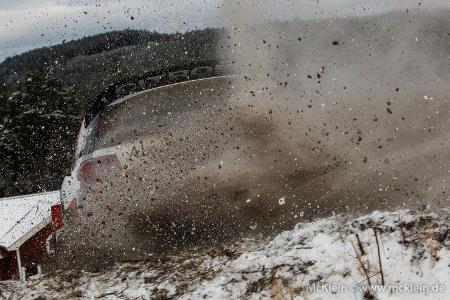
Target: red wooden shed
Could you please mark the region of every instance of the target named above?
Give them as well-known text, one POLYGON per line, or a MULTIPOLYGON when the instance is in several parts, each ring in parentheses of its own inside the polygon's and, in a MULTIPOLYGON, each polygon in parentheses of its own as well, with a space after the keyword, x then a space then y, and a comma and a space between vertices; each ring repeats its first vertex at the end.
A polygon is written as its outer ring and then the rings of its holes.
POLYGON ((28 276, 41 272, 41 267, 55 259, 56 231, 62 227, 62 208, 60 202, 60 191, 51 192, 8 198, 0 199, 0 280, 17 279, 24 279, 28 276))

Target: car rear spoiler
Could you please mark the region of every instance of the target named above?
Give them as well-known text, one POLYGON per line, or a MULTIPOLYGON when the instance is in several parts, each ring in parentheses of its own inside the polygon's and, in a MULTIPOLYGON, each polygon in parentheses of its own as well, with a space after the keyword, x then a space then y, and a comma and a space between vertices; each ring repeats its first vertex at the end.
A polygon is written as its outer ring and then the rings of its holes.
POLYGON ((180 66, 175 66, 148 72, 138 76, 134 76, 117 82, 110 85, 106 90, 96 97, 88 109, 85 119, 85 126, 86 128, 96 115, 113 102, 124 97, 138 92, 171 84, 198 79, 232 74, 230 66, 232 64, 228 62, 221 62, 217 60, 204 60, 198 62, 187 64, 180 66))

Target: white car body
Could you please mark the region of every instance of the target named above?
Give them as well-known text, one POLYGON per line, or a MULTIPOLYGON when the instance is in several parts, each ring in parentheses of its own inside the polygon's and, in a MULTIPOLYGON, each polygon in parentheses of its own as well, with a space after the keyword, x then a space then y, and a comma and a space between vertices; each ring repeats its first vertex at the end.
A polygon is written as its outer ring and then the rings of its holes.
MULTIPOLYGON (((97 149, 83 153, 89 142, 88 138, 96 126, 95 117, 86 128, 84 120, 82 124, 78 135, 75 154, 75 159, 70 176, 64 178, 61 190, 61 197, 65 212, 74 217, 78 218, 86 213, 86 204, 87 198, 92 198, 96 196, 87 193, 88 185, 84 183, 81 177, 83 165, 88 162, 95 162, 98 158, 114 157, 120 166, 126 165, 129 161, 146 155, 146 149, 154 146, 160 142, 150 137, 145 137, 145 142, 136 143, 122 143, 109 147, 97 149)), ((230 76, 218 76, 209 78, 193 80, 167 85, 149 90, 142 91, 119 99, 106 106, 110 108, 123 103, 128 103, 140 97, 144 97, 149 93, 155 93, 159 90, 176 89, 188 85, 194 86, 201 82, 218 80, 219 81, 229 80, 230 76)))

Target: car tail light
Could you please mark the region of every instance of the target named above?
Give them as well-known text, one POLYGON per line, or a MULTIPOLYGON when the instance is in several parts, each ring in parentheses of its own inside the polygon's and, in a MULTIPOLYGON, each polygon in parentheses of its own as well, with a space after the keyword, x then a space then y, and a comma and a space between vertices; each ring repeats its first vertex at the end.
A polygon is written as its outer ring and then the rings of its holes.
POLYGON ((80 218, 80 211, 78 207, 77 200, 76 198, 72 199, 72 200, 67 208, 69 215, 75 218, 80 218))
POLYGON ((111 177, 120 173, 121 167, 119 160, 116 155, 106 155, 104 156, 96 157, 82 163, 80 167, 78 175, 78 179, 83 182, 90 184, 92 184, 107 177, 111 177))

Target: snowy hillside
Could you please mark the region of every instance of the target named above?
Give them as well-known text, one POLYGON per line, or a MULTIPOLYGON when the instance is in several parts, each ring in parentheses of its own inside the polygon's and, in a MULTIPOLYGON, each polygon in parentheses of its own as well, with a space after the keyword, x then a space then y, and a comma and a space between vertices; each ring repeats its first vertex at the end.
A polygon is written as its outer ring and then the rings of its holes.
POLYGON ((450 246, 449 209, 436 214, 414 213, 407 211, 387 213, 376 212, 356 219, 338 216, 307 223, 298 224, 295 229, 282 233, 270 241, 249 240, 226 248, 209 249, 162 259, 156 259, 136 264, 125 263, 100 273, 74 272, 60 272, 31 279, 25 283, 11 282, 0 283, 0 298, 51 298, 158 299, 258 299, 262 298, 291 299, 450 299, 450 246))

